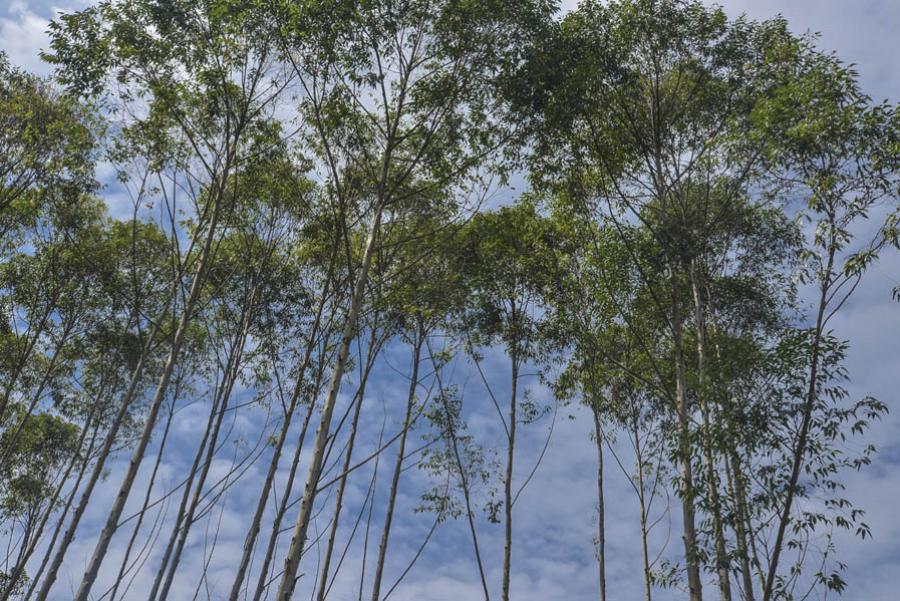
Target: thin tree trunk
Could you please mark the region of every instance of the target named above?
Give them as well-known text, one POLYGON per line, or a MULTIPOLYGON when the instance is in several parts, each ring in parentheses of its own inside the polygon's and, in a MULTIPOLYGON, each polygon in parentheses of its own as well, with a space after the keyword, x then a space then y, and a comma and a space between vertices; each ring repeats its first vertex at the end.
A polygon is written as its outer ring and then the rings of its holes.
POLYGON ((652 575, 649 558, 648 510, 646 499, 646 492, 644 480, 644 461, 639 432, 640 424, 638 414, 635 413, 632 420, 632 434, 634 438, 634 446, 636 455, 638 487, 638 494, 640 513, 640 525, 641 535, 645 601, 651 601, 652 595, 652 575))
MULTIPOLYGON (((327 300, 337 256, 336 246, 332 254, 327 274, 299 371, 273 453, 252 521, 245 540, 242 555, 229 596, 230 601, 237 601, 246 576, 261 527, 261 523, 280 460, 282 452, 302 390, 305 374, 310 364, 319 330, 324 309, 327 300)), ((303 434, 304 436, 314 402, 310 399, 310 410, 304 423, 303 434)))
MULTIPOLYGON (((368 553, 371 528, 375 504, 377 479, 381 456, 380 452, 375 458, 373 473, 366 499, 369 504, 366 521, 366 525, 363 542, 363 554, 360 562, 361 566, 358 593, 358 601, 363 601, 363 593, 366 576, 366 568, 368 564, 368 553)), ((352 532, 341 559, 342 562, 352 540, 352 532)), ((379 440, 379 449, 383 441, 384 427, 383 425, 379 440)))
MULTIPOLYGON (((122 560, 120 566, 114 585, 110 591, 110 601, 115 601, 116 596, 120 585, 124 577, 128 570, 128 562, 134 545, 142 525, 149 503, 162 457, 168 438, 172 421, 175 413, 174 406, 175 403, 173 398, 172 406, 169 412, 164 429, 157 456, 145 495, 141 511, 138 516, 122 560)), ((176 383, 176 392, 178 387, 176 383)), ((177 391, 175 395, 177 398, 177 391)))
MULTIPOLYGON (((508 441, 506 471, 504 482, 504 498, 505 524, 502 588, 501 595, 502 601, 509 601, 511 570, 512 536, 513 531, 512 524, 512 485, 516 434, 517 418, 517 390, 519 365, 517 348, 514 341, 511 350, 511 388, 509 414, 508 441)), ((511 304, 511 312, 513 325, 516 321, 516 308, 514 299, 511 304)))
POLYGON ((416 388, 418 384, 419 363, 425 334, 421 319, 417 317, 417 331, 414 339, 412 373, 402 431, 394 467, 388 499, 384 525, 376 563, 372 593, 371 597, 372 601, 379 601, 381 585, 392 523, 402 465, 404 460, 406 443, 411 418, 415 404, 416 388))
POLYGON ((334 510, 329 528, 329 534, 326 545, 316 597, 317 601, 324 601, 328 584, 328 579, 340 518, 343 508, 343 497, 346 489, 346 485, 355 439, 358 432, 358 422, 364 397, 359 396, 355 404, 347 447, 344 458, 342 470, 343 474, 338 482, 338 488, 335 498, 334 510))
MULTIPOLYGON (((671 303, 669 317, 673 338, 676 385, 676 394, 678 437, 678 470, 683 490, 681 497, 683 529, 683 539, 690 601, 702 601, 702 584, 698 559, 694 491, 691 455, 690 409, 688 404, 687 383, 683 343, 683 320, 676 272, 673 268, 676 264, 671 248, 664 248, 669 257, 671 303)), ((651 170, 652 182, 659 206, 660 217, 667 222, 671 215, 668 185, 665 180, 663 149, 662 103, 657 72, 653 82, 653 91, 650 102, 653 142, 652 154, 653 166, 651 170)), ((668 246, 667 241, 663 241, 664 246, 668 246)))
POLYGON ((687 394, 687 383, 685 363, 683 353, 683 337, 680 307, 677 290, 673 281, 672 298, 672 326, 674 353, 676 372, 676 395, 678 426, 678 468, 683 490, 681 497, 683 528, 683 539, 685 551, 690 601, 702 601, 702 585, 699 566, 695 519, 693 478, 691 460, 691 444, 690 417, 687 394))
POLYGON ((205 276, 205 272, 210 258, 221 206, 224 182, 217 184, 218 188, 210 221, 194 278, 162 373, 148 411, 143 431, 130 461, 128 469, 100 535, 78 591, 73 601, 87 601, 115 531, 155 427, 157 418, 187 331, 205 276))
POLYGON ((746 518, 745 496, 734 459, 737 453, 733 448, 725 456, 727 482, 731 496, 734 500, 736 512, 735 525, 735 532, 737 551, 740 562, 744 601, 754 601, 754 592, 746 530, 745 531, 746 518))
POLYGON ((300 558, 304 548, 326 445, 329 439, 331 421, 360 311, 382 217, 383 206, 379 200, 376 204, 374 217, 365 246, 362 263, 355 284, 349 312, 345 320, 341 342, 316 436, 308 474, 287 557, 276 597, 277 601, 290 601, 296 584, 300 558))
POLYGON ((362 406, 364 401, 366 384, 378 349, 377 332, 373 327, 372 337, 369 347, 368 355, 359 386, 358 394, 351 423, 351 429, 345 453, 341 475, 335 500, 335 506, 330 528, 323 564, 321 570, 321 577, 316 597, 318 601, 324 601, 328 584, 328 576, 339 524, 339 520, 343 507, 343 499, 352 459, 352 454, 358 430, 358 424, 362 406))
POLYGON ((708 402, 706 347, 706 310, 698 280, 697 266, 695 261, 691 266, 690 273, 695 310, 695 321, 697 341, 698 385, 698 397, 703 419, 704 433, 701 443, 705 457, 707 482, 710 498, 710 510, 713 528, 716 568, 719 584, 721 601, 731 601, 730 564, 727 554, 722 523, 721 506, 718 491, 718 480, 716 476, 714 457, 710 439, 711 435, 710 412, 708 402))
MULTIPOLYGON (((747 533, 747 517, 746 494, 743 484, 743 480, 739 470, 740 461, 736 444, 728 446, 724 451, 723 456, 727 488, 735 509, 734 528, 736 543, 736 549, 740 566, 743 591, 743 601, 754 601, 755 597, 747 533)), ((710 330, 717 335, 718 329, 715 304, 708 283, 706 287, 710 318, 710 330)), ((723 407, 727 407, 727 392, 720 388, 720 402, 723 407)), ((721 348, 716 342, 715 349, 717 359, 721 361, 721 348)), ((729 423, 734 421, 732 416, 729 423)))
POLYGON ((597 543, 599 579, 599 601, 606 601, 606 591, 605 514, 604 479, 604 461, 603 448, 604 440, 599 409, 596 396, 592 405, 592 410, 594 425, 594 431, 598 462, 597 469, 598 513, 598 520, 597 543))
POLYGON ((835 248, 834 243, 834 233, 828 248, 827 268, 820 286, 820 298, 818 304, 816 323, 813 335, 811 354, 810 358, 808 387, 804 404, 800 431, 797 444, 793 451, 792 465, 784 505, 780 514, 776 537, 769 563, 762 601, 772 601, 780 557, 787 528, 791 520, 791 512, 805 454, 809 431, 818 391, 817 383, 822 339, 826 309, 828 305, 828 295, 831 285, 831 277, 834 267, 835 248))
POLYGON ((453 425, 453 415, 444 393, 444 388, 440 377, 440 373, 434 355, 429 344, 428 348, 434 370, 435 377, 438 381, 439 395, 447 420, 447 435, 449 439, 459 474, 466 510, 466 514, 474 549, 475 557, 484 594, 485 601, 490 601, 490 597, 475 526, 468 480, 459 447, 455 429, 453 425))
MULTIPOLYGON (((727 555, 725 541, 721 508, 721 502, 718 489, 718 478, 716 474, 714 457, 708 442, 704 441, 703 446, 707 475, 706 473, 707 486, 710 492, 710 510, 713 528, 715 551, 716 568, 719 584, 720 594, 722 601, 731 601, 732 597, 730 581, 730 562, 727 555)), ((708 434, 711 428, 708 408, 704 407, 702 411, 703 415, 704 428, 708 434)))
MULTIPOLYGON (((193 481, 199 467, 217 416, 222 393, 218 391, 214 398, 214 402, 209 415, 204 433, 196 452, 189 474, 183 485, 184 487, 172 531, 162 557, 159 568, 148 596, 151 601, 156 598, 177 539, 177 534, 182 525, 193 486, 193 481)), ((230 365, 233 359, 230 353, 228 363, 230 372, 230 365)), ((224 390, 220 386, 219 391, 224 390)))
MULTIPOLYGON (((594 423, 594 438, 597 449, 597 456, 598 460, 597 469, 598 515, 597 548, 598 572, 598 587, 599 601, 606 601, 606 547, 605 524, 604 468, 604 458, 603 449, 604 439, 602 425, 600 399, 600 388, 596 380, 596 371, 595 356, 589 351, 587 352, 588 384, 590 388, 588 401, 591 410, 594 423)), ((582 328, 587 331, 589 326, 582 324, 582 328)))

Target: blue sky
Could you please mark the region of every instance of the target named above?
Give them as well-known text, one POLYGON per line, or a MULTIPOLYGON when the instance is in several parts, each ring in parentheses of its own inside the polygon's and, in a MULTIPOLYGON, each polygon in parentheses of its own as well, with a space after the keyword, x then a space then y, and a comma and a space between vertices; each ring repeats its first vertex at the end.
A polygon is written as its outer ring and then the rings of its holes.
MULTIPOLYGON (((853 396, 873 395, 892 407, 891 415, 867 434, 866 442, 876 443, 881 452, 869 469, 847 476, 849 496, 864 508, 875 538, 870 541, 842 540, 840 546, 851 587, 846 599, 865 601, 895 601, 900 556, 900 523, 895 506, 900 496, 900 399, 896 398, 900 371, 900 305, 890 300, 890 289, 900 282, 900 257, 892 252, 873 268, 851 303, 835 319, 836 334, 851 340, 849 363, 853 396)), ((596 598, 596 571, 591 540, 595 527, 595 451, 588 435, 590 422, 576 409, 560 409, 546 458, 515 510, 516 532, 512 597, 518 601, 596 598)), ((795 31, 820 31, 821 44, 857 66, 864 89, 877 100, 900 101, 899 41, 900 0, 729 0, 722 3, 731 16, 745 11, 753 18, 767 18, 781 11, 795 31)), ((219 539, 210 566, 211 591, 227 587, 243 540, 247 517, 263 476, 261 461, 229 493, 223 511, 196 525, 172 599, 190 599, 204 559, 204 531, 221 519, 219 539)), ((391 599, 449 601, 478 598, 480 589, 472 559, 471 546, 461 522, 439 527, 424 556, 391 599)), ((608 572, 610 596, 615 601, 639 598, 641 592, 639 543, 636 506, 628 482, 613 464, 608 470, 608 572)), ((55 12, 81 8, 87 2, 67 0, 54 2, 13 0, 0 8, 0 44, 14 63, 34 71, 47 72, 36 56, 46 44, 45 25, 55 12)), ((425 478, 414 469, 405 473, 408 495, 401 498, 386 581, 391 584, 432 523, 428 515, 412 513, 425 478)), ((187 468, 208 407, 199 403, 179 413, 170 452, 164 456, 159 481, 170 487, 187 468)), ((88 535, 105 516, 106 506, 94 502, 57 585, 57 599, 66 600, 77 583, 94 541, 88 535)), ((367 396, 375 410, 364 412, 365 431, 378 433, 385 414, 377 407, 405 402, 406 383, 402 377, 379 376, 370 383, 367 396)), ((488 557, 488 579, 499 591, 502 527, 481 522, 478 535, 488 557)), ((548 419, 524 430, 516 477, 520 482, 530 469, 546 435, 548 419)), ((345 541, 369 486, 369 466, 351 480, 340 541, 345 541)), ((335 586, 333 599, 355 598, 360 546, 355 545, 335 586)), ((468 417, 471 430, 480 440, 501 442, 495 415, 474 410, 468 417)), ((253 446, 263 417, 257 413, 235 414, 234 438, 253 446)), ((507 367, 500 353, 487 353, 485 367, 499 391, 507 367)), ((119 483, 125 462, 115 462, 96 499, 111 499, 119 483)), ((486 392, 469 365, 459 365, 468 396, 476 400, 486 392)), ((382 359, 404 372, 408 368, 407 350, 393 349, 382 359)), ((213 472, 226 472, 233 452, 244 453, 244 446, 222 451, 213 472)), ((670 554, 677 561, 679 523, 672 511, 670 554)), ((148 584, 148 573, 140 574, 128 598, 140 599, 148 584)), ((116 538, 107 565, 117 567, 126 536, 116 538)), ((305 563, 300 587, 307 591, 314 569, 305 563)), ((360 458, 378 444, 373 436, 361 441, 360 458)), ((532 381, 535 397, 548 400, 548 392, 532 381)), ((114 574, 104 573, 94 590, 103 590, 114 574)), ((657 593, 656 600, 675 599, 682 595, 657 593)), ((136 507, 142 493, 133 494, 130 505, 136 507)), ((159 515, 163 525, 175 507, 159 515)), ((388 421, 384 431, 389 433, 398 425, 388 421)), ((378 483, 384 492, 387 470, 378 483)), ((140 476, 145 483, 150 471, 143 469, 140 476)), ((148 456, 145 463, 148 468, 156 457, 148 456)), ((311 529, 324 528, 325 519, 311 529)), ((659 532, 669 527, 664 518, 659 532)))

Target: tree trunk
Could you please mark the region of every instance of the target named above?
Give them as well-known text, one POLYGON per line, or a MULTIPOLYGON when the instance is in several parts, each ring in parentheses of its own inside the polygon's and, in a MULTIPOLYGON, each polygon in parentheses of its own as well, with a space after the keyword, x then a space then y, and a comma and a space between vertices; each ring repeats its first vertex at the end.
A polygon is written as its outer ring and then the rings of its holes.
POLYGON ((371 601, 379 601, 382 578, 389 540, 400 476, 405 454, 406 440, 415 403, 415 394, 418 383, 419 364, 425 335, 420 319, 417 318, 418 328, 414 339, 412 373, 403 425, 403 430, 399 442, 398 452, 395 462, 388 499, 384 525, 376 563, 371 601))
MULTIPOLYGON (((237 601, 246 576, 261 527, 261 523, 280 460, 282 451, 289 432, 293 416, 301 395, 304 378, 311 361, 329 291, 337 254, 336 249, 332 254, 329 267, 304 354, 291 397, 273 453, 252 521, 245 540, 242 554, 228 600, 237 601)), ((310 410, 304 423, 303 433, 304 435, 314 401, 310 398, 310 410)))
MULTIPOLYGON (((502 601, 509 601, 512 543, 512 504, 513 500, 512 493, 512 486, 517 419, 517 389, 519 365, 515 344, 513 344, 511 355, 511 390, 509 414, 508 441, 506 471, 504 482, 505 539, 504 548, 502 590, 501 595, 502 601)), ((515 306, 513 302, 513 322, 515 322, 515 306)))
POLYGON ((741 567, 741 573, 744 601, 755 601, 751 566, 745 526, 746 522, 746 510, 744 489, 740 480, 735 459, 737 452, 732 448, 725 456, 727 482, 730 494, 734 500, 736 512, 735 527, 735 532, 737 551, 741 567))
POLYGON ((824 277, 820 284, 820 295, 810 357, 808 386, 803 409, 800 431, 797 444, 793 451, 792 465, 784 505, 780 514, 776 538, 769 563, 765 586, 763 593, 763 601, 772 601, 780 556, 784 543, 784 539, 791 517, 793 502, 803 463, 812 416, 818 394, 817 380, 826 309, 828 305, 835 254, 834 225, 832 222, 832 237, 828 249, 827 266, 824 277))
POLYGON ((337 492, 335 499, 335 506, 321 572, 321 577, 316 599, 320 601, 324 600, 328 586, 328 576, 339 524, 339 520, 343 507, 343 499, 352 459, 352 454, 358 429, 358 424, 362 406, 365 396, 365 390, 369 375, 377 350, 378 343, 376 339, 377 333, 373 331, 366 363, 359 386, 358 396, 351 422, 351 429, 346 450, 337 492))
POLYGON ((604 475, 603 434, 599 408, 597 404, 597 397, 595 396, 592 406, 595 439, 597 450, 598 465, 597 470, 598 504, 598 529, 597 536, 599 580, 599 601, 606 601, 606 593, 605 518, 604 475))
POLYGON ((464 463, 459 448, 458 440, 453 423, 453 414, 445 396, 439 370, 433 352, 430 347, 428 348, 439 389, 438 393, 447 419, 447 435, 459 473, 460 481, 466 508, 466 515, 473 544, 475 557, 483 590, 485 601, 491 601, 477 537, 477 531, 475 527, 469 486, 464 463))
POLYGON ((714 537, 716 569, 719 583, 721 601, 731 601, 730 564, 727 554, 722 522, 721 507, 718 491, 718 480, 715 469, 715 461, 711 440, 711 428, 707 386, 706 335, 706 307, 702 296, 698 279, 696 260, 691 266, 690 272, 695 311, 695 321, 697 341, 698 397, 703 419, 704 434, 701 442, 706 464, 706 475, 714 537))
POLYGON ((285 562, 284 570, 276 597, 277 601, 290 601, 296 584, 300 558, 304 548, 326 445, 330 434, 330 424, 344 372, 346 363, 361 307, 381 221, 383 207, 380 202, 376 204, 374 217, 367 239, 362 262, 355 284, 349 312, 345 320, 340 347, 332 375, 315 441, 303 497, 293 531, 290 547, 285 562))
POLYGON ((683 490, 681 497, 683 528, 683 539, 685 551, 690 601, 702 601, 702 585, 698 560, 694 502, 694 492, 691 456, 690 410, 688 405, 686 369, 683 353, 683 337, 680 306, 674 282, 672 283, 672 327, 675 365, 676 369, 676 395, 678 426, 678 468, 683 490))
POLYGON ((150 441, 163 400, 167 389, 204 280, 206 270, 211 254, 222 201, 224 183, 219 183, 210 221, 194 278, 162 373, 148 411, 143 431, 130 461, 128 469, 100 535, 78 591, 73 601, 88 601, 91 590, 118 524, 119 520, 150 441))
POLYGON ((640 512, 640 524, 642 548, 642 555, 644 582, 645 601, 651 601, 652 595, 652 575, 649 558, 648 508, 646 498, 646 490, 644 480, 644 458, 640 440, 640 427, 639 416, 635 412, 632 422, 632 433, 636 455, 638 487, 638 496, 640 512))
MULTIPOLYGON (((137 519, 123 557, 114 585, 110 591, 110 601, 115 601, 119 586, 128 570, 128 563, 130 555, 142 525, 151 497, 159 467, 168 438, 172 421, 175 413, 173 400, 172 406, 169 412, 164 429, 157 456, 143 502, 142 509, 137 519)), ((176 392, 178 387, 176 383, 176 392)))

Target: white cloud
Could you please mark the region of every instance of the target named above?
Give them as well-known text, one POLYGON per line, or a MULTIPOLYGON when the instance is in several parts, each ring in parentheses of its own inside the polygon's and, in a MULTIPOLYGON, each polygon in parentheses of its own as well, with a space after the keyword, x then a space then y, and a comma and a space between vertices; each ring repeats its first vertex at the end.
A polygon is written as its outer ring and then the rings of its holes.
POLYGON ((40 60, 39 52, 48 46, 48 38, 46 32, 48 20, 31 11, 24 2, 13 2, 6 10, 6 16, 0 17, 0 48, 7 53, 12 64, 36 73, 45 73, 49 70, 47 65, 40 60))

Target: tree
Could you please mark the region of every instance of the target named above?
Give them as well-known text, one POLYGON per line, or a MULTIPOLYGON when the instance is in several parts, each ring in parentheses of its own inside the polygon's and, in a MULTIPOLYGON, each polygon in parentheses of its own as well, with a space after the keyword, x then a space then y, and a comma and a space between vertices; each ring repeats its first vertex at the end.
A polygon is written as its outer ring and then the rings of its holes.
MULTIPOLYGON (((723 300, 710 297, 717 253, 741 252, 744 258, 763 245, 748 235, 746 214, 760 215, 785 192, 765 185, 790 153, 780 142, 802 137, 807 158, 818 150, 807 143, 821 123, 814 110, 799 107, 836 96, 822 86, 803 89, 801 72, 824 59, 810 56, 808 42, 790 35, 783 20, 755 23, 742 19, 730 22, 721 10, 705 8, 701 3, 649 1, 645 2, 585 3, 565 19, 546 53, 533 59, 527 80, 540 82, 533 93, 516 97, 526 114, 536 106, 538 131, 533 171, 537 184, 567 194, 586 217, 602 220, 620 235, 650 305, 670 338, 662 349, 663 355, 650 363, 677 418, 675 458, 679 467, 678 490, 681 498, 688 586, 692 600, 701 598, 701 569, 705 561, 697 512, 705 511, 721 598, 731 599, 729 564, 713 439, 718 410, 711 402, 711 359, 708 341, 712 307, 724 312, 723 300), (700 459, 695 467, 694 450, 699 446, 700 459), (750 249, 734 247, 751 241, 750 249)), ((888 109, 880 106, 867 115, 867 99, 857 98, 856 107, 834 121, 870 134, 869 141, 884 140, 888 109)), ((850 170, 846 171, 888 190, 874 169, 850 170)), ((776 244, 791 243, 790 229, 766 227, 776 244)), ((780 273, 776 255, 751 276, 759 283, 759 273, 780 273)), ((754 319, 746 304, 765 289, 744 288, 743 313, 754 319)), ((871 153, 865 165, 887 167, 884 153, 871 153)), ((743 336, 761 325, 746 321, 743 336)), ((866 262, 870 254, 859 254, 855 263, 866 262)), ((835 183, 842 193, 856 188, 835 183)), ((654 346, 645 339, 645 351, 654 346)))
MULTIPOLYGON (((464 275, 468 299, 463 309, 461 329, 465 345, 481 377, 488 395, 497 410, 506 438, 506 458, 503 478, 502 522, 505 528, 501 598, 505 601, 509 600, 513 537, 512 510, 515 501, 528 481, 516 490, 513 481, 517 425, 532 423, 545 412, 529 399, 527 392, 520 399, 519 390, 520 373, 524 364, 541 360, 541 341, 538 314, 542 300, 543 281, 540 276, 548 271, 548 263, 552 261, 553 230, 549 223, 538 215, 534 204, 523 202, 511 207, 505 207, 495 212, 478 214, 461 232, 460 270, 464 275), (506 416, 501 410, 498 399, 480 365, 482 358, 477 349, 496 344, 503 347, 510 360, 510 396, 506 416)), ((498 507, 489 503, 490 520, 500 522, 498 507)))
MULTIPOLYGON (((194 214, 187 263, 178 270, 189 278, 187 295, 179 312, 166 359, 147 412, 144 427, 117 496, 111 508, 76 598, 87 599, 102 563, 145 454, 194 313, 215 247, 214 241, 223 234, 219 224, 241 182, 238 173, 244 161, 269 141, 265 134, 273 131, 262 110, 272 101, 277 85, 264 82, 269 64, 267 38, 252 34, 261 25, 256 7, 243 5, 239 12, 224 12, 211 5, 193 9, 174 5, 158 12, 152 3, 105 3, 63 18, 52 26, 51 61, 60 66, 62 80, 75 89, 100 92, 108 72, 112 71, 119 82, 136 86, 123 92, 120 102, 146 102, 150 108, 145 117, 137 116, 126 130, 125 141, 132 144, 125 152, 141 149, 150 160, 151 170, 161 174, 168 171, 176 182, 181 173, 194 182, 191 187, 194 214), (247 74, 233 79, 233 72, 247 74)), ((70 528, 37 597, 46 600, 66 550, 75 532, 70 528)), ((142 377, 143 363, 138 364, 120 404, 119 416, 123 416, 133 402, 137 386, 142 377)), ((79 514, 90 499, 91 485, 82 497, 79 514)), ((108 455, 114 435, 107 437, 103 455, 108 455)), ((96 476, 102 469, 102 461, 95 469, 96 476)))
POLYGON ((369 230, 362 250, 339 349, 316 436, 311 463, 284 570, 276 597, 286 601, 292 594, 308 528, 332 416, 383 221, 397 203, 410 199, 409 193, 450 186, 463 191, 470 175, 502 141, 488 109, 496 103, 490 87, 505 63, 516 59, 515 34, 527 31, 530 20, 542 15, 542 3, 497 3, 461 6, 451 2, 425 0, 398 5, 378 2, 358 7, 352 3, 326 7, 285 6, 284 47, 307 98, 304 108, 314 126, 313 139, 328 167, 329 185, 343 211, 357 198, 367 210, 369 230))
MULTIPOLYGON (((540 59, 535 70, 539 78, 553 78, 545 87, 549 92, 532 100, 543 107, 550 133, 538 164, 548 167, 545 181, 563 181, 590 202, 585 206, 602 213, 623 232, 629 220, 643 225, 659 249, 653 274, 640 270, 672 338, 673 381, 666 386, 673 396, 679 424, 679 480, 688 584, 692 601, 702 598, 696 522, 695 487, 691 456, 691 392, 688 388, 684 333, 687 310, 682 296, 697 244, 718 221, 694 223, 698 205, 689 190, 698 182, 721 187, 719 194, 738 198, 760 162, 759 151, 744 145, 753 102, 766 83, 756 68, 758 53, 787 34, 783 21, 756 24, 728 21, 721 9, 709 9, 699 3, 648 0, 604 5, 588 1, 563 21, 553 55, 564 62, 563 74, 547 74, 540 59), (556 178, 561 153, 573 169, 556 178)), ((727 598, 727 576, 719 577, 723 595, 727 598)))
MULTIPOLYGON (((816 528, 817 517, 795 515, 795 500, 809 489, 838 489, 833 479, 842 467, 868 463, 873 447, 867 447, 859 458, 846 461, 834 446, 841 428, 853 419, 852 431, 860 434, 871 420, 879 418, 887 408, 875 399, 867 398, 846 407, 840 405, 846 394, 838 383, 845 375, 840 365, 846 346, 829 332, 828 323, 854 292, 866 270, 889 238, 882 229, 871 242, 855 243, 854 227, 877 201, 896 193, 896 173, 892 161, 890 140, 896 137, 894 109, 885 104, 872 106, 869 98, 860 91, 854 72, 835 57, 813 50, 810 40, 802 40, 783 49, 792 66, 777 92, 758 106, 753 117, 764 124, 758 135, 778 140, 776 180, 802 197, 808 206, 801 211, 813 230, 806 244, 804 281, 816 289, 817 297, 811 327, 800 331, 795 341, 808 361, 801 391, 792 392, 802 400, 794 408, 799 424, 786 457, 786 474, 777 487, 777 527, 766 572, 762 598, 766 600, 787 596, 801 566, 795 563, 787 577, 779 574, 781 557, 786 546, 796 546, 786 541, 789 525, 795 533, 816 528), (812 480, 805 486, 801 484, 801 472, 812 471, 812 480)), ((817 580, 838 592, 846 586, 837 574, 819 574, 817 580)), ((849 518, 836 517, 838 525, 855 528, 859 511, 848 511, 849 518)), ((845 499, 830 499, 826 505, 839 513, 848 506, 845 499)), ((865 537, 867 529, 860 525, 856 532, 865 537)))

